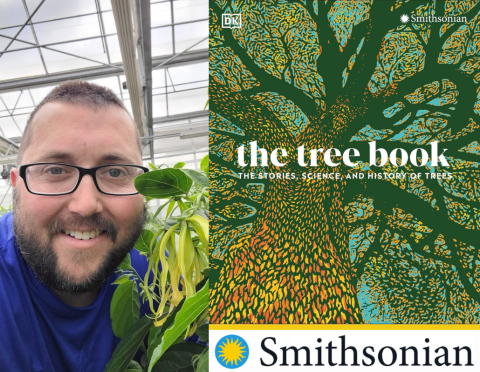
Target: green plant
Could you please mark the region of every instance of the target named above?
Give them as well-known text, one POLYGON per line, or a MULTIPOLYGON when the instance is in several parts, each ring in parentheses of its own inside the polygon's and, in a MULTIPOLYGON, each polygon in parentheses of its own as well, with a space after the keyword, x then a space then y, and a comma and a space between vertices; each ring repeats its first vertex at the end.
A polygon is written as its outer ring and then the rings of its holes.
POLYGON ((12 211, 12 207, 10 204, 9 206, 5 208, 6 207, 0 206, 0 216, 2 216, 7 213, 12 211))
POLYGON ((171 168, 156 167, 150 164, 152 171, 136 178, 135 183, 137 190, 149 199, 162 199, 162 203, 153 216, 149 215, 147 225, 134 247, 148 260, 148 272, 141 277, 132 266, 129 255, 118 268, 120 275, 113 284, 118 285, 112 300, 111 313, 113 331, 121 340, 104 372, 179 370, 186 371, 208 371, 208 347, 202 344, 181 342, 187 337, 197 332, 202 341, 208 342, 208 300, 209 296, 208 265, 208 237, 209 199, 208 154, 201 162, 201 172, 183 168, 186 163, 177 163, 171 168), (139 319, 141 302, 148 302, 151 313, 139 319), (139 350, 143 353, 140 364, 132 359, 139 350), (166 210, 165 217, 159 217, 160 212, 166 210))

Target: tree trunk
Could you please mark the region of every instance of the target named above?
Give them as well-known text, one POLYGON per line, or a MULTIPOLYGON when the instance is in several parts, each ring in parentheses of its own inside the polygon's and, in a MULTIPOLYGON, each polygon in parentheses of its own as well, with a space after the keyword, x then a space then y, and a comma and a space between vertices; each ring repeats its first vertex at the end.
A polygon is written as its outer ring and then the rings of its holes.
MULTIPOLYGON (((326 165, 320 153, 317 167, 300 167, 296 161, 297 156, 289 150, 289 162, 280 172, 296 173, 296 180, 275 179, 269 186, 251 234, 243 237, 226 252, 220 277, 210 294, 211 323, 289 323, 362 323, 361 311, 352 279, 351 263, 349 258, 348 239, 342 203, 346 180, 326 179, 302 179, 302 173, 342 173, 340 166, 333 168, 326 165)), ((332 107, 322 120, 309 127, 294 141, 296 146, 305 145, 305 151, 316 148, 333 148, 332 138, 338 138, 345 130, 348 124, 345 118, 353 119, 348 105, 344 103, 332 107)))

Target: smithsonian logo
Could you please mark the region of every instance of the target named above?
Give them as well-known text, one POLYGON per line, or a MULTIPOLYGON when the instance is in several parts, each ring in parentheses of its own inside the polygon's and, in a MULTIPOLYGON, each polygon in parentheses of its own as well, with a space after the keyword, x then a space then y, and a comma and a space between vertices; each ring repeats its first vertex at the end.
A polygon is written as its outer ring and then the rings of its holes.
POLYGON ((238 330, 233 334, 226 330, 218 331, 211 327, 210 331, 212 344, 217 346, 210 352, 215 354, 216 361, 210 364, 210 371, 215 372, 237 369, 252 372, 268 370, 272 371, 281 370, 294 371, 317 370, 319 366, 323 370, 335 369, 337 371, 349 370, 353 366, 359 371, 383 371, 387 369, 395 371, 400 367, 409 367, 409 372, 431 368, 447 367, 451 371, 476 370, 480 351, 480 329, 466 331, 454 330, 450 331, 440 330, 346 330, 342 331, 289 329, 277 330, 238 330))
POLYGON ((410 21, 414 23, 467 23, 467 18, 464 16, 449 16, 437 17, 433 15, 426 16, 422 16, 410 15, 410 16, 404 14, 400 17, 400 21, 405 24, 410 21))
POLYGON ((215 350, 215 355, 218 362, 224 367, 231 369, 235 369, 240 367, 244 365, 248 358, 249 354, 249 350, 248 345, 245 340, 241 337, 234 335, 228 335, 220 339, 217 344, 215 350))

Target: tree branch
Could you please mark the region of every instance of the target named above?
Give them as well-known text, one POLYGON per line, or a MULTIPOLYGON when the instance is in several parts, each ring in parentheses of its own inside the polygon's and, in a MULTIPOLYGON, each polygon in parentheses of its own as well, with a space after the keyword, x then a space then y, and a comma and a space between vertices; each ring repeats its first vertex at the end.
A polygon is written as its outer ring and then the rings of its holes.
MULTIPOLYGON (((238 56, 241 61, 257 80, 261 82, 261 86, 268 86, 268 90, 263 91, 273 91, 296 103, 296 104, 306 115, 314 115, 318 110, 313 99, 308 96, 304 91, 296 87, 292 84, 289 84, 284 81, 273 76, 268 73, 253 60, 251 58, 245 50, 239 46, 237 41, 233 36, 231 29, 222 29, 225 41, 225 45, 231 48, 236 56, 238 56)), ((222 11, 215 2, 211 2, 210 5, 219 18, 220 20, 221 18, 222 11)))
POLYGON ((396 186, 388 182, 384 182, 373 180, 369 180, 367 187, 367 191, 370 197, 373 198, 375 206, 380 209, 387 209, 400 208, 411 214, 419 220, 427 224, 436 231, 441 231, 445 238, 452 239, 457 237, 466 244, 474 246, 478 244, 478 230, 469 230, 449 219, 447 212, 442 213, 426 206, 425 204, 418 202, 423 200, 417 196, 400 189, 396 186))

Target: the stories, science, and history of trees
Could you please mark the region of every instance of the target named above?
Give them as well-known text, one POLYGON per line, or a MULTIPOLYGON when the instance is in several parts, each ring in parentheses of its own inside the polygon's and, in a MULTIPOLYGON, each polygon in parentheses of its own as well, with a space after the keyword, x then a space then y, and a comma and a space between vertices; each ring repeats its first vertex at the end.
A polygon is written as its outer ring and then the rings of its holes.
POLYGON ((415 0, 377 1, 239 1, 211 0, 210 6, 210 169, 211 191, 210 228, 210 304, 211 324, 449 324, 480 323, 480 1, 419 1, 415 0))

